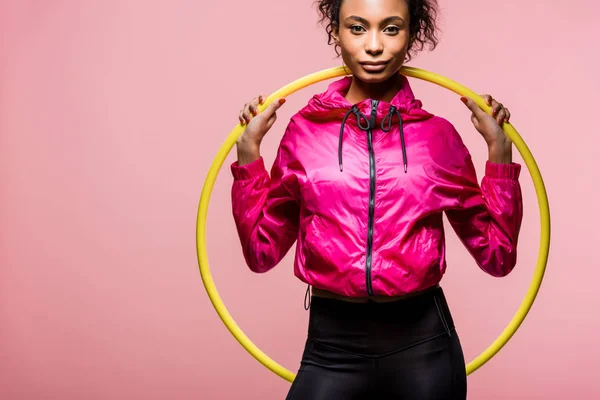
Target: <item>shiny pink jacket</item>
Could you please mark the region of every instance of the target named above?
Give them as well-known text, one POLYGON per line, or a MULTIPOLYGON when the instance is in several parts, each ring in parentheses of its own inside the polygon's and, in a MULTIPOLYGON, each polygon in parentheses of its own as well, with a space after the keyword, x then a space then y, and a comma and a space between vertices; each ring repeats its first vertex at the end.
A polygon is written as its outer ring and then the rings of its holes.
POLYGON ((369 100, 352 105, 344 98, 352 78, 346 77, 332 83, 325 92, 314 96, 304 108, 292 117, 282 139, 269 177, 262 158, 245 166, 231 165, 234 180, 232 190, 233 213, 246 262, 252 271, 265 272, 276 266, 297 241, 294 272, 299 279, 313 286, 347 296, 400 295, 430 287, 440 281, 446 269, 443 214, 482 270, 495 277, 506 276, 515 267, 517 242, 522 218, 522 196, 518 180, 521 166, 515 163, 502 165, 487 162, 480 187, 469 152, 454 127, 446 120, 426 112, 415 98, 407 79, 391 103, 369 100))

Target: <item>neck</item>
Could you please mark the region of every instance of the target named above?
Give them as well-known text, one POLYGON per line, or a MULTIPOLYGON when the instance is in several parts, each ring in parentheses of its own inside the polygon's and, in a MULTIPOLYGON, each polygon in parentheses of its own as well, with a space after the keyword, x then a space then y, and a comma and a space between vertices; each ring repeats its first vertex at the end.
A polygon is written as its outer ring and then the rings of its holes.
POLYGON ((395 97, 401 87, 401 77, 399 73, 396 73, 386 80, 378 83, 368 83, 354 77, 352 78, 352 82, 348 91, 346 98, 352 105, 367 99, 371 99, 389 102, 395 97))

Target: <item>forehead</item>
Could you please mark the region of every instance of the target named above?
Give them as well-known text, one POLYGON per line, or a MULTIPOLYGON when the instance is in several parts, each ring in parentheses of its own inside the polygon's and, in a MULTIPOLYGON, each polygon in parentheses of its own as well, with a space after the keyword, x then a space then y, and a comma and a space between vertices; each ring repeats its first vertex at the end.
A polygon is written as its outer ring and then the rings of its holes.
POLYGON ((340 10, 340 19, 342 20, 352 15, 359 16, 368 20, 380 20, 392 16, 408 17, 409 14, 408 9, 407 0, 343 0, 340 10))

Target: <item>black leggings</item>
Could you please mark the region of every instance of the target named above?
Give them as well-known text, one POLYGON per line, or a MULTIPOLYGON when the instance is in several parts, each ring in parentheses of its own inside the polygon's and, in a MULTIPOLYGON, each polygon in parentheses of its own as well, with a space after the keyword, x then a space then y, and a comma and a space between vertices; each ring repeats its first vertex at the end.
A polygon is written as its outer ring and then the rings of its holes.
POLYGON ((447 303, 441 288, 435 287, 422 294, 397 301, 384 303, 353 303, 317 297, 312 297, 307 341, 298 373, 288 393, 287 400, 379 400, 391 399, 416 400, 465 400, 467 389, 465 363, 462 350, 447 303))

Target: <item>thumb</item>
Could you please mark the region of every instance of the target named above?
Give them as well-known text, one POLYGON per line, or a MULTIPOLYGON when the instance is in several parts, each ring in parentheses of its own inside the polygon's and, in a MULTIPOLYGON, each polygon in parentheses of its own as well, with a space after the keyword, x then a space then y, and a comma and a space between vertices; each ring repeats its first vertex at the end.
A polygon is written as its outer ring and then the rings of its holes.
POLYGON ((462 95, 461 100, 466 106, 476 117, 480 117, 484 112, 475 102, 475 101, 470 98, 463 96, 462 95))
POLYGON ((272 102, 263 112, 263 113, 267 119, 274 115, 277 110, 286 102, 286 98, 282 98, 272 102))

